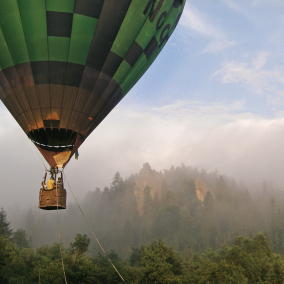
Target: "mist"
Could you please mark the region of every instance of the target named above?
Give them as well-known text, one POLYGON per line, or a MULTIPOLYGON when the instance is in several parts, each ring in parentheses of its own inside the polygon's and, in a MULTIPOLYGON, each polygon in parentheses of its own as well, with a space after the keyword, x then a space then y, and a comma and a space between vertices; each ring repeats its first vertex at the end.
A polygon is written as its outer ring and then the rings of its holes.
MULTIPOLYGON (((230 104, 223 103, 207 104, 191 101, 176 101, 158 108, 145 105, 131 104, 127 99, 113 111, 86 140, 79 150, 79 160, 72 159, 65 169, 65 174, 70 185, 79 199, 87 192, 93 190, 98 187, 102 189, 110 184, 115 173, 119 172, 124 179, 140 170, 143 163, 149 162, 153 169, 158 171, 183 164, 209 171, 218 170, 221 174, 225 174, 247 183, 261 182, 263 179, 272 180, 274 185, 281 188, 284 182, 283 169, 283 146, 284 118, 269 119, 246 112, 243 101, 237 101, 230 104)), ((0 177, 2 185, 0 204, 7 209, 8 213, 16 208, 36 208, 38 201, 38 192, 45 170, 48 166, 38 151, 6 110, 1 109, 0 134, 0 142, 1 166, 0 177)))

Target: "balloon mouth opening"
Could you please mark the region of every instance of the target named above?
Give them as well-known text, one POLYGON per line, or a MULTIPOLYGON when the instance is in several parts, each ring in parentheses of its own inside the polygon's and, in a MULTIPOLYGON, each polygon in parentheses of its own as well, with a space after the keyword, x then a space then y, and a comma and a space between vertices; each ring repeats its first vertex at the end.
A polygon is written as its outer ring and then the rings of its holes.
POLYGON ((61 149, 68 148, 69 151, 69 149, 74 147, 74 145, 58 146, 54 145, 56 146, 46 145, 42 144, 32 140, 31 138, 31 141, 35 144, 40 147, 55 148, 59 148, 61 149))
POLYGON ((52 152, 59 152, 72 151, 73 148, 75 143, 76 139, 78 133, 68 129, 59 129, 55 128, 51 129, 45 128, 46 129, 41 128, 43 129, 34 130, 29 132, 28 136, 33 143, 38 147, 44 150, 46 150, 52 152))

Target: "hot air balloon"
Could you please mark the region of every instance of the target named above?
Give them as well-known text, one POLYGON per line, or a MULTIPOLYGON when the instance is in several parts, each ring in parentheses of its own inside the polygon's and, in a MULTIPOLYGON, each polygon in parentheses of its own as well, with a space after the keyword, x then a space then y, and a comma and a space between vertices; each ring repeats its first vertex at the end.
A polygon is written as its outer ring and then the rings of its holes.
POLYGON ((154 61, 174 30, 183 10, 185 0, 8 0, 0 0, 0 98, 20 126, 44 157, 51 167, 64 168, 72 156, 84 141, 134 85, 154 61))

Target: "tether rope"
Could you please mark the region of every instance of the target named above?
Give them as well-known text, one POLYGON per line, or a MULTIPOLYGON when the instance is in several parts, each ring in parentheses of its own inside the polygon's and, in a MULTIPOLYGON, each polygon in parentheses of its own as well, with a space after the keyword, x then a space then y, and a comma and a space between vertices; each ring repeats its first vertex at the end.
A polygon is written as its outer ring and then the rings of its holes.
MULTIPOLYGON (((39 253, 39 227, 40 213, 40 209, 38 206, 38 255, 39 253)), ((41 283, 40 280, 40 268, 39 271, 39 284, 41 283)))
MULTIPOLYGON (((45 166, 44 162, 39 154, 39 151, 34 147, 32 147, 36 152, 44 167, 47 172, 46 164, 45 166)), ((35 146, 33 142, 30 140, 33 145, 34 146, 35 146)))
MULTIPOLYGON (((38 255, 40 256, 39 251, 40 245, 39 238, 40 240, 39 236, 40 222, 40 208, 38 205, 38 237, 37 235, 38 241, 38 255)), ((45 176, 42 178, 44 179, 46 175, 47 169, 37 150, 33 147, 31 148, 34 148, 38 155, 38 156, 42 163, 45 169, 45 176)), ((40 280, 40 266, 39 269, 39 284, 41 283, 40 280)), ((38 263, 40 263, 40 257, 39 259, 38 263)), ((40 197, 41 197, 41 191, 40 192, 40 197)), ((39 201, 40 203, 41 198, 40 198, 39 201)))
POLYGON ((55 184, 56 188, 57 204, 57 220, 58 230, 58 234, 60 250, 61 259, 63 271, 65 282, 67 284, 67 281, 65 272, 64 261, 63 263, 62 249, 60 235, 60 227, 59 220, 58 203, 58 197, 57 180, 57 173, 56 171, 55 179, 56 183, 55 184))
POLYGON ((67 183, 75 201, 85 221, 94 237, 98 244, 112 266, 115 270, 122 280, 124 282, 125 282, 123 278, 115 266, 112 262, 103 248, 95 234, 92 229, 81 208, 70 186, 69 182, 68 182, 64 171, 62 170, 64 177, 67 183))
MULTIPOLYGON (((60 235, 59 219, 58 208, 58 198, 57 183, 57 179, 56 182, 56 188, 57 206, 57 216, 58 234, 60 250, 61 260, 63 271, 65 282, 67 284, 67 282, 65 270, 62 254, 62 249, 60 235)), ((39 222, 40 210, 40 206, 38 209, 38 252, 39 250, 39 222)), ((47 173, 47 169, 45 165, 38 152, 34 147, 33 147, 37 153, 47 173)), ((39 271, 39 284, 41 283, 40 280, 40 268, 39 271)))

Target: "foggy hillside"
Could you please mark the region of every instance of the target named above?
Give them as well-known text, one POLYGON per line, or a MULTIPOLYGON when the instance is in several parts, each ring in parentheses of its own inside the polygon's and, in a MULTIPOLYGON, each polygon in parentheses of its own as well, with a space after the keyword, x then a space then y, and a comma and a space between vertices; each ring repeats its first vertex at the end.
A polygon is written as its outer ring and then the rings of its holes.
MULTIPOLYGON (((108 251, 114 250, 123 258, 129 257, 133 248, 150 244, 154 239, 161 238, 183 256, 205 251, 207 247, 216 249, 224 243, 232 244, 235 237, 241 235, 251 238, 260 232, 264 233, 276 253, 283 253, 284 229, 284 192, 274 188, 272 182, 260 180, 260 185, 248 188, 242 183, 238 183, 232 178, 220 174, 216 171, 209 173, 205 171, 183 165, 158 172, 151 168, 149 164, 145 163, 139 173, 134 174, 124 180, 117 171, 110 186, 103 188, 95 188, 82 197, 80 205, 88 221, 104 248, 108 251)), ((86 234, 91 240, 90 253, 94 254, 100 250, 78 208, 66 183, 65 184, 69 203, 66 210, 59 211, 61 240, 66 245, 73 241, 77 233, 86 234)), ((23 228, 32 239, 35 247, 38 243, 38 211, 35 204, 34 209, 19 211, 18 209, 8 216, 12 223, 12 228, 23 228)), ((39 223, 39 244, 51 244, 58 241, 57 212, 40 210, 39 223)))

